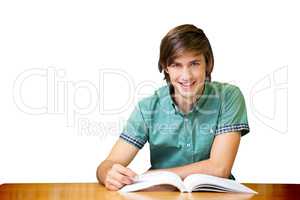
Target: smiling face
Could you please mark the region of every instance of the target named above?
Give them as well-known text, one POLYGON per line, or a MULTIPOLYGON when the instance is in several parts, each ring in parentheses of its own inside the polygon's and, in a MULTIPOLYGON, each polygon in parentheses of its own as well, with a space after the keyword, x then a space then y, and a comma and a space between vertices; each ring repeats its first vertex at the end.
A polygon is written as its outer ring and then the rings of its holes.
POLYGON ((203 89, 206 75, 206 63, 203 54, 198 54, 194 52, 183 52, 181 55, 174 59, 174 61, 166 68, 166 72, 170 78, 170 83, 173 85, 175 94, 175 100, 180 101, 184 100, 187 101, 193 101, 198 98, 201 94, 203 89))

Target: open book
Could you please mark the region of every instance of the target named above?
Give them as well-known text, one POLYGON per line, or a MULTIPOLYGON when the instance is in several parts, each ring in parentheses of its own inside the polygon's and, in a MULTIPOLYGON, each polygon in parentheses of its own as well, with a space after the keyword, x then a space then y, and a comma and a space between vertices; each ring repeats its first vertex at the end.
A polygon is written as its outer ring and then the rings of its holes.
POLYGON ((121 192, 130 192, 137 191, 149 188, 153 186, 162 185, 169 185, 173 186, 177 188, 182 192, 204 191, 223 192, 234 192, 249 193, 256 194, 255 191, 233 180, 218 177, 202 174, 192 174, 188 176, 182 181, 180 177, 176 174, 171 172, 165 171, 158 171, 156 172, 151 172, 144 174, 138 176, 133 184, 126 185, 118 191, 121 192))

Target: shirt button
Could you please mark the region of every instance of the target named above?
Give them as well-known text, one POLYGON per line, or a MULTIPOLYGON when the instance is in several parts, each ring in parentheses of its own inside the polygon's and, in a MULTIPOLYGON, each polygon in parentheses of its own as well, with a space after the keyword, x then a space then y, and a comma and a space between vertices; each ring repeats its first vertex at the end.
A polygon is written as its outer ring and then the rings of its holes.
POLYGON ((186 144, 187 147, 191 147, 190 146, 189 142, 188 144, 186 144))
POLYGON ((188 122, 188 118, 183 119, 186 121, 184 122, 188 122))

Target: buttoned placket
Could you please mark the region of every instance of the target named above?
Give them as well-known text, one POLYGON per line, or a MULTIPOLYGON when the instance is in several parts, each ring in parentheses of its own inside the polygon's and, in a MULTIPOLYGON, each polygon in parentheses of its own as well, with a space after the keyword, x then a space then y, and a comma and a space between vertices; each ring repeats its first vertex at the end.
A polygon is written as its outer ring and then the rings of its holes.
POLYGON ((184 130, 185 138, 184 136, 185 142, 185 146, 186 150, 191 156, 191 161, 194 161, 193 146, 193 140, 192 142, 193 136, 193 131, 190 126, 190 121, 189 116, 190 115, 187 114, 183 115, 184 126, 185 132, 184 130))
POLYGON ((174 113, 177 114, 178 114, 183 118, 184 128, 184 142, 183 147, 184 145, 185 150, 187 153, 187 155, 190 155, 191 162, 194 162, 194 155, 193 148, 194 150, 193 143, 193 130, 191 125, 190 127, 191 116, 194 111, 195 113, 195 105, 191 111, 185 114, 181 112, 176 104, 172 103, 174 109, 174 113))

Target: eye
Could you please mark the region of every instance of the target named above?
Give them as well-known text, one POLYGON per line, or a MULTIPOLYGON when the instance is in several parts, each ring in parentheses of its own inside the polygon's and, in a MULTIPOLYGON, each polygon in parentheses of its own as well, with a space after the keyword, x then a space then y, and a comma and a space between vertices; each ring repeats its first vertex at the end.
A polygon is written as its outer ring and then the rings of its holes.
POLYGON ((199 66, 201 64, 198 62, 193 62, 192 61, 191 66, 199 66))
POLYGON ((174 68, 178 68, 180 66, 176 63, 171 64, 169 67, 174 68))

